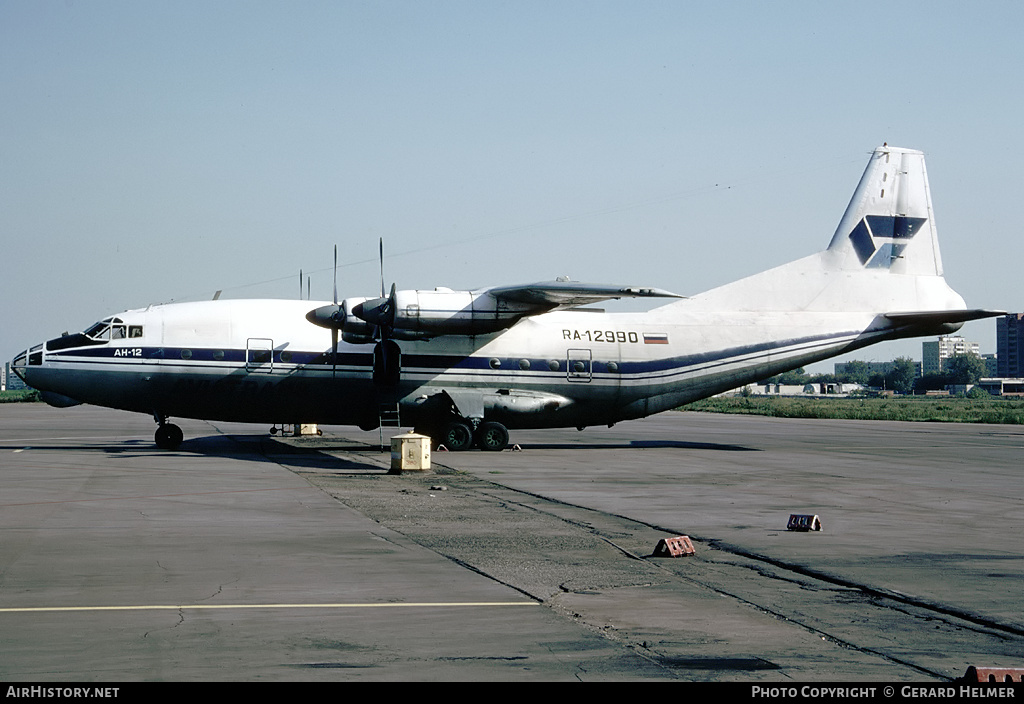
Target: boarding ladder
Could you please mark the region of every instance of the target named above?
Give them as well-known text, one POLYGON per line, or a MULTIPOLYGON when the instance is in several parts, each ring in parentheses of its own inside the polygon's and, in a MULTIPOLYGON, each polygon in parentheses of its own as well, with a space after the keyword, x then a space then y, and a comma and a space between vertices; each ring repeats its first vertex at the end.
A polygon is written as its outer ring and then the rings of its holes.
POLYGON ((381 452, 383 452, 387 449, 384 444, 383 433, 384 427, 401 428, 400 415, 400 409, 397 401, 383 401, 378 404, 379 416, 379 431, 381 452))

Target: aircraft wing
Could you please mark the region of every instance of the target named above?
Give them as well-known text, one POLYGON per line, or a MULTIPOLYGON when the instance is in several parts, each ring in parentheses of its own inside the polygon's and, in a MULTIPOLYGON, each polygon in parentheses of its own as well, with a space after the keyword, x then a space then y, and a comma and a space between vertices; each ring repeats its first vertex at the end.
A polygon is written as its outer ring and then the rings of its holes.
POLYGON ((397 291, 393 288, 390 296, 373 299, 347 299, 340 304, 322 306, 308 313, 306 319, 319 326, 342 331, 342 340, 354 343, 372 342, 376 338, 372 326, 387 330, 390 337, 397 340, 423 340, 442 335, 481 335, 507 329, 525 317, 542 314, 560 308, 573 307, 611 299, 660 297, 683 298, 678 295, 660 289, 584 283, 566 280, 556 280, 525 285, 485 288, 472 291, 456 291, 438 288, 432 291, 410 290, 397 291))
POLYGON ((543 306, 548 309, 585 305, 611 299, 630 298, 683 298, 685 297, 660 289, 623 286, 603 284, 590 284, 574 281, 558 280, 522 285, 488 288, 486 293, 498 300, 543 306))

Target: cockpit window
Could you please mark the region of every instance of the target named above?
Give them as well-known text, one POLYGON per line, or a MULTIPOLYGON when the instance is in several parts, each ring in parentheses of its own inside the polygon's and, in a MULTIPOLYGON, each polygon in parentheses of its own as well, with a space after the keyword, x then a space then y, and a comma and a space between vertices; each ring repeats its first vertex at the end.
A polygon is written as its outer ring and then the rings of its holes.
POLYGON ((110 325, 106 322, 102 321, 95 324, 86 330, 84 334, 88 337, 97 340, 107 340, 110 336, 110 325))
POLYGON ((84 335, 94 340, 100 341, 115 340, 142 337, 143 333, 143 327, 138 325, 127 326, 120 318, 108 318, 96 323, 85 331, 84 335))

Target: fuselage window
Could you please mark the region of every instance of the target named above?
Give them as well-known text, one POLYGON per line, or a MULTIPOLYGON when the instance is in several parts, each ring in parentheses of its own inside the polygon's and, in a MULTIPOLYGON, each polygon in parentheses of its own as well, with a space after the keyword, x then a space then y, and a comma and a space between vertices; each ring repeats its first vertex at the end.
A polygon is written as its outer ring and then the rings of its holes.
POLYGON ((129 338, 141 338, 143 335, 143 326, 139 325, 132 325, 128 327, 128 334, 129 338))
POLYGON ((111 339, 116 340, 122 339, 126 339, 126 332, 127 334, 126 326, 122 325, 114 325, 110 327, 111 335, 111 339))

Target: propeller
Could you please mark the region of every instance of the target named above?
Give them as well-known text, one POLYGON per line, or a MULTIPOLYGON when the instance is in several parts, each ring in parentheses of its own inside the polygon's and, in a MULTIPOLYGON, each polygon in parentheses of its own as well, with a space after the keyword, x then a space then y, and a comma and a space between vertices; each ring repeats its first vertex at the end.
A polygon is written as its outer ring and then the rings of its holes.
MULTIPOLYGON (((375 310, 377 320, 373 321, 377 326, 380 339, 381 363, 386 377, 389 366, 388 351, 392 343, 390 339, 394 326, 396 303, 396 286, 393 282, 390 295, 385 299, 384 303, 375 310)), ((381 297, 384 298, 384 292, 383 237, 379 241, 379 256, 381 276, 381 297)))
POLYGON ((389 368, 389 347, 395 343, 391 340, 394 329, 396 305, 396 285, 392 285, 390 294, 385 293, 383 262, 383 240, 381 237, 379 247, 381 278, 381 297, 360 302, 347 310, 338 302, 337 281, 337 245, 334 249, 334 270, 333 303, 309 311, 305 317, 309 322, 319 326, 331 329, 332 341, 332 375, 336 375, 338 336, 338 331, 345 328, 348 315, 374 326, 372 336, 379 341, 381 360, 384 370, 389 368))
MULTIPOLYGON (((338 302, 337 289, 337 245, 334 249, 334 271, 333 304, 329 306, 322 306, 308 312, 305 317, 312 324, 331 329, 331 340, 332 376, 336 376, 338 335, 338 331, 345 323, 345 314, 338 302)), ((301 278, 300 280, 300 296, 301 294, 301 278)))
POLYGON ((332 378, 336 376, 338 337, 338 326, 344 323, 342 310, 338 304, 337 283, 337 246, 335 243, 334 248, 333 283, 333 304, 335 308, 332 318, 338 325, 331 326, 332 344, 331 350, 332 366, 332 378))
POLYGON ((381 294, 379 298, 363 301, 352 308, 351 313, 361 319, 376 326, 375 336, 383 342, 391 338, 391 334, 394 328, 396 304, 396 285, 392 284, 390 294, 385 294, 385 289, 383 265, 383 241, 381 237, 380 246, 381 294))
POLYGON ((361 319, 376 326, 375 336, 381 339, 389 339, 393 329, 395 308, 396 286, 393 284, 389 295, 374 299, 363 301, 352 308, 352 314, 361 319))
POLYGON ((385 283, 383 263, 383 238, 379 239, 379 256, 381 276, 381 297, 376 299, 368 300, 357 305, 351 310, 352 314, 375 326, 374 335, 378 340, 381 368, 383 375, 379 376, 375 373, 375 380, 387 378, 391 363, 389 359, 389 351, 394 343, 391 339, 394 328, 396 305, 396 286, 393 282, 389 296, 385 294, 385 283))

